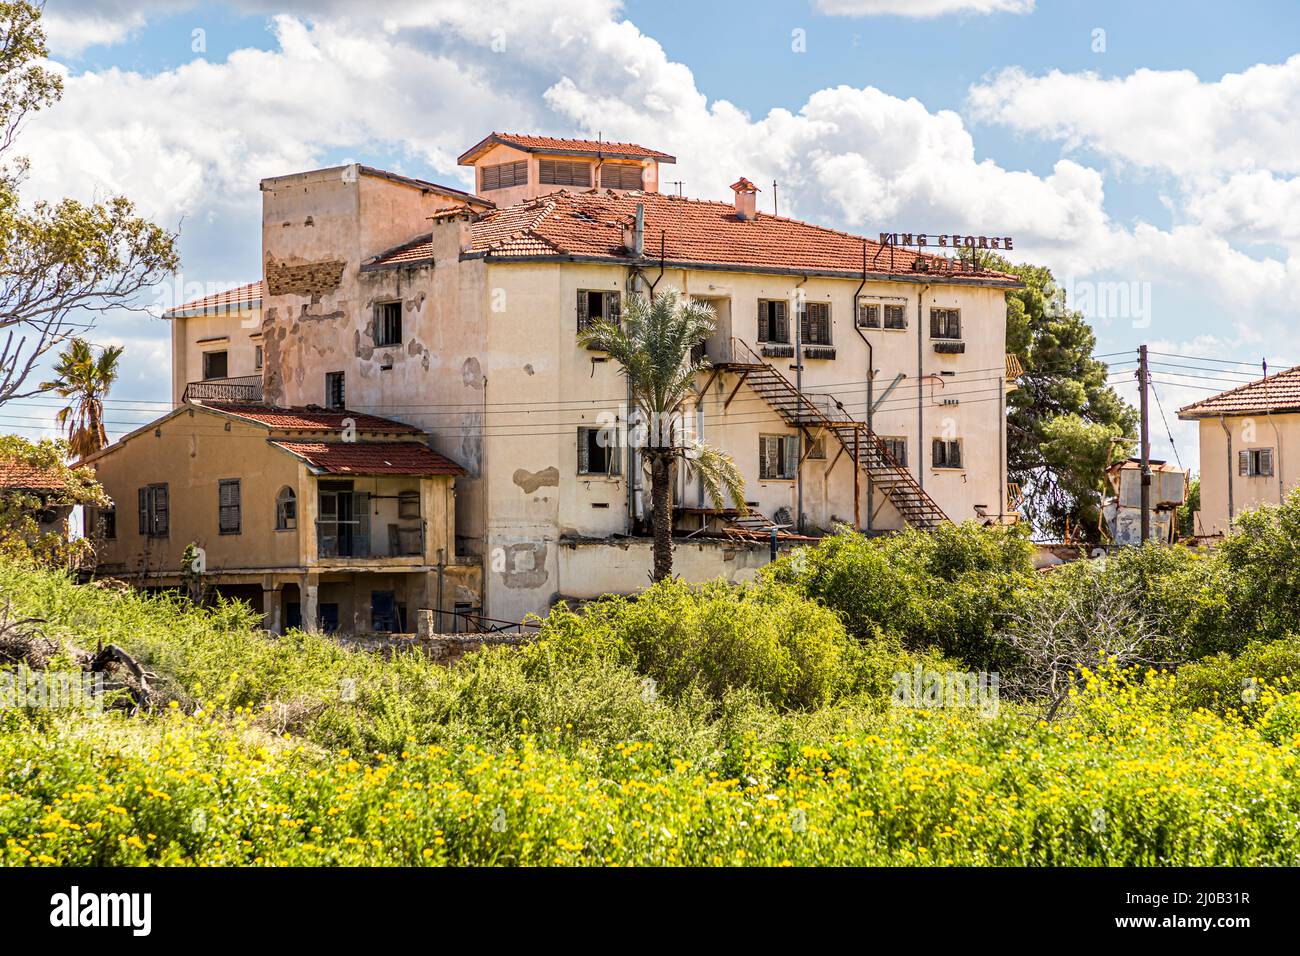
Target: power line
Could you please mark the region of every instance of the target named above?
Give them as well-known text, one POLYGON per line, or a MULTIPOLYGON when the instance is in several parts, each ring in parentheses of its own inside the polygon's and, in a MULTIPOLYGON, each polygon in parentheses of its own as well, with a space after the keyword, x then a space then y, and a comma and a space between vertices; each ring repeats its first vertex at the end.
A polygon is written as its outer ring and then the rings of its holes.
POLYGON ((1181 460, 1159 396, 1155 386, 1155 381, 1150 381, 1153 396, 1155 397, 1157 406, 1166 429, 1167 435, 1176 460, 1180 468, 1183 468, 1181 460))

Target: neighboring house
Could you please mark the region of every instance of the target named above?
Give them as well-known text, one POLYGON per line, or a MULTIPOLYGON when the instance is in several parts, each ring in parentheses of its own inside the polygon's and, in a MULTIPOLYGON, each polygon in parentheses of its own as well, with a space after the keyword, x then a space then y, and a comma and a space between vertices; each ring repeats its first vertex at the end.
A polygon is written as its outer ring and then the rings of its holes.
MULTIPOLYGON (((419 430, 408 424, 348 411, 223 404, 187 404, 85 459, 118 508, 97 515, 99 571, 150 587, 177 587, 185 582, 184 552, 191 543, 201 549, 198 567, 204 582, 226 596, 243 598, 263 614, 270 631, 306 624, 355 633, 415 631, 415 610, 440 607, 469 611, 480 606, 480 568, 455 559, 455 480, 464 470, 429 448, 419 430)), ((455 628, 449 616, 438 624, 447 631, 455 628)))
MULTIPOLYGON (((872 533, 951 520, 1015 521, 1005 474, 1005 398, 1017 372, 1005 355, 1005 293, 1017 279, 757 210, 757 187, 740 177, 731 203, 686 199, 658 193, 663 153, 632 144, 493 134, 464 154, 482 196, 354 165, 263 180, 263 282, 233 291, 225 303, 192 303, 172 312, 174 353, 186 361, 175 377, 174 397, 351 409, 414 425, 437 451, 466 468, 457 481, 454 559, 482 567, 481 613, 508 621, 548 609, 557 598, 585 598, 644 587, 651 560, 647 528, 648 484, 627 448, 626 384, 615 362, 577 344, 578 330, 598 317, 617 319, 629 294, 674 288, 716 310, 718 331, 703 347, 714 367, 696 383, 698 399, 681 413, 701 436, 734 457, 744 475, 753 516, 713 510, 692 478, 679 483, 677 573, 687 578, 745 579, 768 561, 770 526, 817 535, 845 522, 872 533), (260 318, 261 377, 245 382, 204 381, 201 356, 224 349, 251 351, 260 318), (795 342, 802 343, 802 398, 796 389, 795 342)), ((230 355, 226 379, 250 366, 230 355)))
POLYGON ((1214 535, 1227 533, 1239 512, 1265 504, 1279 504, 1300 482, 1300 365, 1186 406, 1177 413, 1181 419, 1199 421, 1200 455, 1200 507, 1197 534, 1214 535))
POLYGON ((66 502, 67 485, 64 478, 57 470, 42 468, 23 461, 0 458, 0 496, 10 501, 21 496, 25 505, 33 505, 32 516, 36 522, 36 533, 41 536, 55 534, 66 540, 70 533, 69 520, 74 505, 66 502))

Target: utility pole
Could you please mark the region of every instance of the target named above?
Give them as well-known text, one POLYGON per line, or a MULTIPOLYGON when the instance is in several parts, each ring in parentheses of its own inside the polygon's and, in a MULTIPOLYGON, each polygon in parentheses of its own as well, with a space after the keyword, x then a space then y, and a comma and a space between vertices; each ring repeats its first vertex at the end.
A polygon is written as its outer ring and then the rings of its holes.
POLYGON ((803 415, 802 403, 803 399, 802 390, 803 357, 802 350, 802 319, 803 315, 801 289, 796 289, 794 323, 796 388, 797 395, 796 406, 796 442, 798 449, 796 473, 796 512, 794 524, 799 533, 803 533, 803 496, 802 467, 804 450, 802 421, 803 415))
POLYGON ((1148 391, 1149 385, 1149 373, 1147 344, 1139 346, 1138 372, 1140 395, 1141 512, 1141 540, 1144 545, 1150 539, 1151 521, 1150 507, 1151 485, 1148 391))

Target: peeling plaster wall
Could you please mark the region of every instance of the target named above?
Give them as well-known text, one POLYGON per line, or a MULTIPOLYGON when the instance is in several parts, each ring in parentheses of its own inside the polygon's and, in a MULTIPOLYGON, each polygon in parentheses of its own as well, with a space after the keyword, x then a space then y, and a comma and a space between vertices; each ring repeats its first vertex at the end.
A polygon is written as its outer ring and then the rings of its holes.
MULTIPOLYGON (((559 548, 560 595, 566 598, 590 599, 606 594, 633 594, 647 586, 647 569, 653 566, 653 541, 644 537, 613 542, 564 541, 559 548)), ((721 578, 732 584, 752 580, 770 561, 770 547, 764 543, 742 544, 710 540, 674 543, 674 573, 689 581, 699 582, 721 578)))

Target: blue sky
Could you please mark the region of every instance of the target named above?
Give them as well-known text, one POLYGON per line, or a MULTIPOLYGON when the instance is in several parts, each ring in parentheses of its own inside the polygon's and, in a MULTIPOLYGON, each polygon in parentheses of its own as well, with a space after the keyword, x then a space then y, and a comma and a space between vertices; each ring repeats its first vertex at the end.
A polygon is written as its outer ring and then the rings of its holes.
MULTIPOLYGON (((1093 3, 1016 0, 817 0, 805 3, 575 0, 398 0, 204 4, 175 0, 48 0, 51 57, 69 76, 63 103, 33 120, 18 147, 33 158, 32 198, 125 192, 166 225, 182 225, 183 272, 170 294, 183 296, 186 284, 237 284, 259 274, 257 180, 263 176, 355 159, 454 184, 466 183, 455 154, 493 128, 637 140, 676 153, 686 193, 720 199, 736 174, 781 184, 782 212, 856 231, 959 229, 1017 235, 1022 257, 1049 265, 1068 287, 1103 301, 1118 282, 1150 306, 1113 316, 1094 310, 1099 353, 1133 349, 1142 340, 1204 368, 1218 364, 1229 381, 1250 376, 1249 362, 1300 360, 1294 328, 1300 255, 1300 134, 1290 106, 1300 98, 1300 5, 1292 3, 1093 3)), ((167 401, 165 322, 111 316, 99 334, 129 347, 120 400, 167 401)), ((1173 409, 1221 384, 1170 366, 1161 394, 1184 462, 1195 462, 1195 429, 1173 421, 1173 409)), ((123 405, 114 422, 140 421, 157 405, 123 405)), ((1157 454, 1170 451, 1159 425, 1157 454)))

